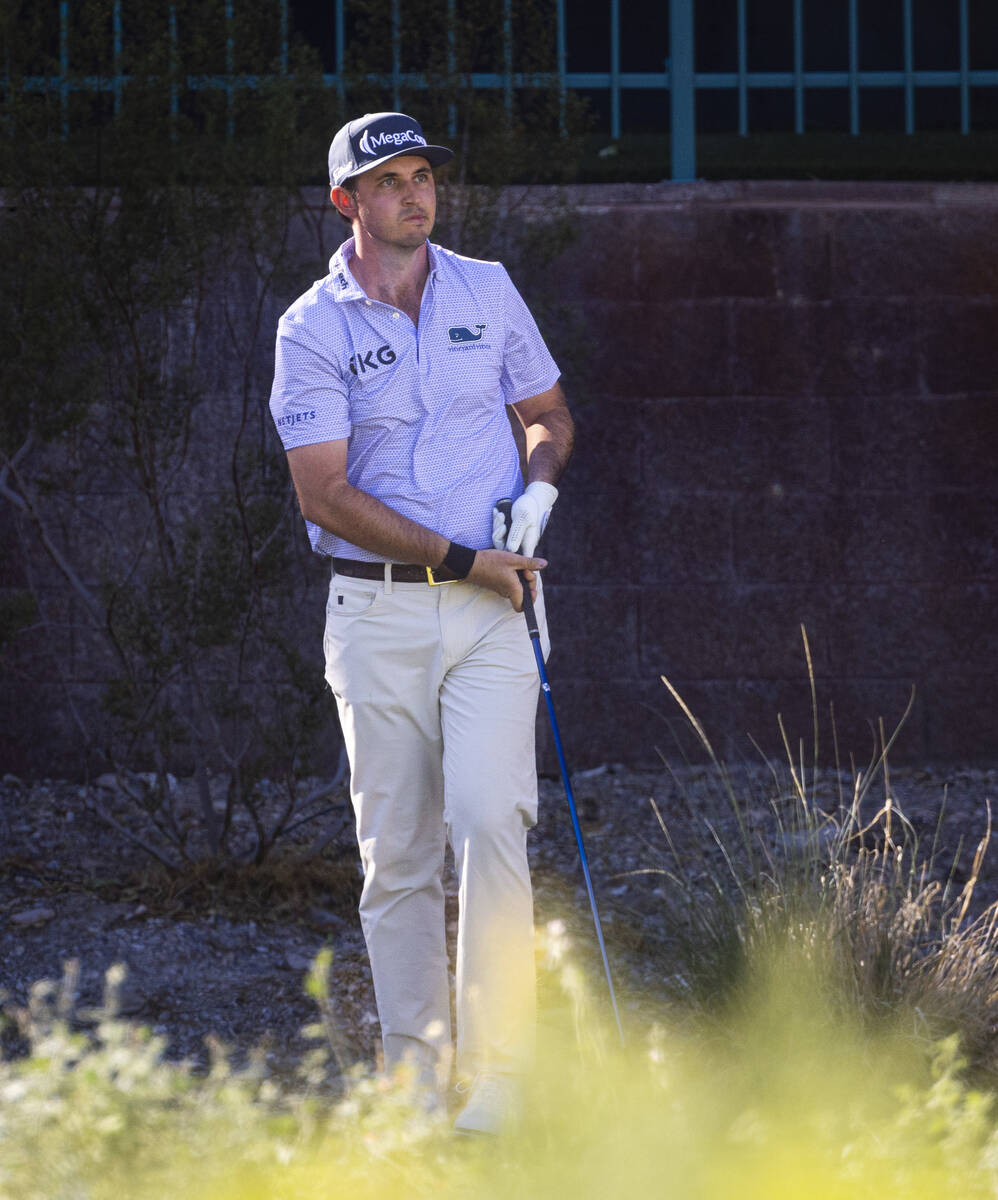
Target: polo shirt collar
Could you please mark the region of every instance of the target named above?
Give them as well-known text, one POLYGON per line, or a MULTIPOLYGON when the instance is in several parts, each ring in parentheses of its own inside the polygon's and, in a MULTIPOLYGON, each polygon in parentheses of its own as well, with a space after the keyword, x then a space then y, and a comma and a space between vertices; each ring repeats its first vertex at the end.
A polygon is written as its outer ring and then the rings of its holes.
POLYGON ((329 275, 335 302, 341 302, 366 299, 365 294, 347 266, 354 253, 354 239, 351 235, 340 246, 331 258, 329 265, 329 275))
MULTIPOLYGON (((351 235, 340 246, 331 258, 329 264, 329 276, 334 299, 337 303, 341 302, 367 299, 366 294, 357 282, 349 268, 348 264, 354 253, 355 239, 351 235)), ((427 279, 435 281, 441 262, 433 244, 427 240, 429 274, 427 279)))
POLYGON ((437 249, 432 242, 427 241, 428 261, 428 278, 435 281, 441 265, 441 260, 437 253, 437 249))

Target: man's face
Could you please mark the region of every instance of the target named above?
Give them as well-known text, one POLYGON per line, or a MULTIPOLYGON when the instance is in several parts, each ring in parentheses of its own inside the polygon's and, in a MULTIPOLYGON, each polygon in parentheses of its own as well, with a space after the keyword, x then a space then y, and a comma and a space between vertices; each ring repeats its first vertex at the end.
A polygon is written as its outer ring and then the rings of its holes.
POLYGON ((434 179, 428 160, 418 155, 402 155, 357 177, 353 211, 349 214, 359 220, 362 228, 372 239, 399 247, 414 248, 422 244, 433 229, 436 204, 434 179))

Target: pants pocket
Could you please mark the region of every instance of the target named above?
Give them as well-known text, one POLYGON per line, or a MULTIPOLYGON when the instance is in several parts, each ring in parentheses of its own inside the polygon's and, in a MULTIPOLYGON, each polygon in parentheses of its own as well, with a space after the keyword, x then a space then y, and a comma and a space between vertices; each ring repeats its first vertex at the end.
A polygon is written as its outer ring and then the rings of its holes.
POLYGON ((379 589, 372 587, 369 581, 357 581, 362 586, 345 585, 340 578, 332 580, 326 610, 327 619, 361 614, 369 610, 375 603, 379 595, 379 589))
POLYGON ((333 576, 327 598, 323 644, 325 663, 325 677, 334 693, 339 695, 344 685, 344 655, 348 654, 351 642, 355 640, 366 618, 375 616, 380 610, 381 590, 370 581, 333 576))

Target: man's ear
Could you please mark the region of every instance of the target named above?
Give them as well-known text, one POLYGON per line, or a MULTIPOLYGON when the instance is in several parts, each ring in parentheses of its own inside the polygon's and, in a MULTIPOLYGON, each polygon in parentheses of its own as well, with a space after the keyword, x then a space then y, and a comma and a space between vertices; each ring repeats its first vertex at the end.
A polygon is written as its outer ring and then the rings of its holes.
POLYGON ((348 190, 340 186, 332 186, 330 193, 331 202, 338 212, 349 220, 354 219, 356 206, 354 197, 348 190))

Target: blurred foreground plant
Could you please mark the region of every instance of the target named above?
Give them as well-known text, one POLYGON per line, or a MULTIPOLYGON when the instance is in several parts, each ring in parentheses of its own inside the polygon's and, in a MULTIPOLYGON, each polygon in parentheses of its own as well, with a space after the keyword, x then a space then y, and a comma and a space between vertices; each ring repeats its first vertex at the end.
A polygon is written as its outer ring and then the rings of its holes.
POLYGON ((258 1058, 245 1072, 231 1072, 221 1054, 205 1077, 161 1060, 162 1043, 112 1016, 116 975, 109 977, 110 997, 91 1036, 72 1031, 72 972, 61 989, 37 988, 29 1012, 18 1014, 31 1056, 0 1063, 0 1194, 13 1200, 194 1197, 215 1200, 351 1197, 541 1197, 668 1196, 677 1200, 729 1200, 733 1196, 774 1200, 993 1196, 998 1182, 998 1141, 992 1097, 966 1088, 956 1039, 919 1047, 893 1022, 873 1030, 833 1002, 812 957, 791 946, 759 948, 754 985, 730 1011, 724 1037, 713 1025, 654 1026, 620 1052, 596 1007, 583 1000, 562 930, 554 929, 542 940, 543 970, 565 983, 568 993, 545 1013, 538 1065, 529 1090, 526 1122, 518 1133, 498 1140, 457 1138, 444 1116, 432 1117, 408 1104, 406 1086, 355 1068, 342 1095, 322 1090, 318 1058, 292 1084, 275 1084, 258 1058), (581 1012, 585 1021, 561 1020, 561 1010, 581 1012))

